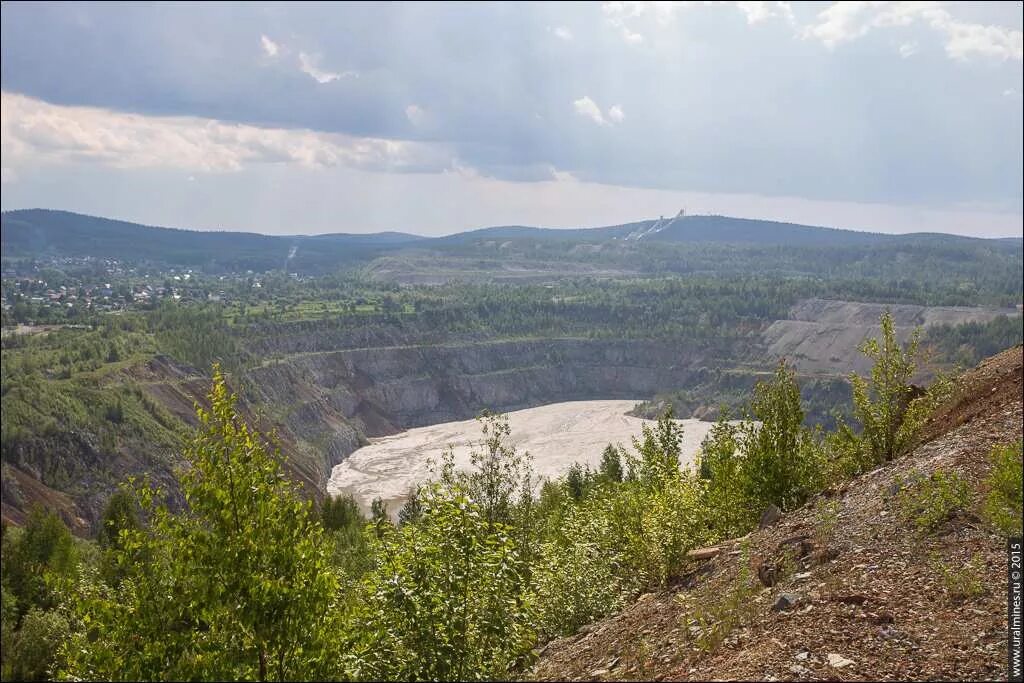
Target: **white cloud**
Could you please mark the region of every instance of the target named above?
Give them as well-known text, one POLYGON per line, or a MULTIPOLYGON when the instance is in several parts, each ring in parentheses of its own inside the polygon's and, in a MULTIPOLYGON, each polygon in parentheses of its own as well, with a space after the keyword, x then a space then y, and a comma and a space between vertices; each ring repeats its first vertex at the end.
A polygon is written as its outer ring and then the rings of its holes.
POLYGON ((1019 90, 1012 88, 1008 88, 1003 91, 1003 96, 1013 98, 1021 98, 1023 94, 1019 90))
POLYGON ((569 171, 563 171, 558 169, 553 165, 549 167, 551 179, 558 182, 579 182, 577 178, 569 171))
POLYGON ((572 41, 575 37, 569 28, 563 26, 559 26, 552 31, 555 36, 560 39, 564 41, 572 41))
POLYGON ((261 46, 267 56, 274 57, 278 55, 280 48, 278 44, 265 35, 261 35, 261 46))
POLYGON ((784 19, 791 24, 795 24, 795 19, 789 2, 747 2, 739 1, 734 4, 745 16, 748 24, 752 25, 776 17, 784 19))
POLYGON ((588 95, 578 99, 573 102, 576 113, 582 116, 589 118, 596 123, 600 125, 608 125, 598 105, 588 95))
POLYGON ((413 125, 418 127, 423 125, 425 123, 426 113, 424 109, 415 104, 410 104, 405 109, 405 113, 407 118, 413 125))
POLYGON ((576 113, 590 119, 599 125, 604 126, 608 126, 619 123, 624 120, 625 116, 624 112, 619 105, 614 105, 607 110, 607 114, 603 113, 597 103, 590 96, 584 96, 572 102, 576 113))
POLYGON ((919 44, 915 41, 909 41, 900 45, 898 50, 901 57, 908 58, 919 52, 919 44))
MULTIPOLYGON (((859 39, 875 29, 902 27, 921 24, 939 33, 944 38, 946 54, 953 59, 965 60, 976 55, 1004 61, 1010 59, 1021 60, 1024 56, 1024 38, 1021 31, 1006 27, 963 22, 956 19, 937 2, 835 2, 818 14, 815 22, 799 29, 802 38, 818 40, 830 50, 841 44, 859 39)), ((917 51, 916 43, 906 43, 900 47, 900 55, 906 57, 917 51), (904 49, 907 44, 913 47, 904 49)))
POLYGON ((941 9, 929 9, 923 13, 932 28, 946 35, 945 50, 952 59, 965 60, 972 56, 978 55, 1004 61, 1010 59, 1021 61, 1024 57, 1024 32, 1004 27, 969 23, 955 20, 948 11, 941 9))
POLYGON ((353 71, 346 71, 338 73, 325 70, 320 68, 318 64, 319 58, 308 54, 302 51, 298 54, 300 70, 321 84, 326 84, 340 79, 346 77, 358 77, 357 73, 353 71))
POLYGON ((341 166, 370 170, 398 171, 409 170, 439 170, 450 165, 451 152, 441 145, 375 138, 363 138, 304 130, 265 128, 194 117, 159 117, 115 112, 98 108, 57 106, 18 94, 1 92, 3 115, 0 124, 0 145, 5 165, 15 169, 31 165, 88 162, 119 168, 173 168, 196 172, 232 172, 257 164, 286 164, 309 168, 321 168, 341 166))

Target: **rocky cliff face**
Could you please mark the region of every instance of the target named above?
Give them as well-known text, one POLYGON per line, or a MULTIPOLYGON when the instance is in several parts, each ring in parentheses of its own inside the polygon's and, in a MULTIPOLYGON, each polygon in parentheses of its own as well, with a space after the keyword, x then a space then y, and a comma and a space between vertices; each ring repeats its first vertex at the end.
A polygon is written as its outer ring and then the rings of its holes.
MULTIPOLYGON (((645 340, 562 339, 487 341, 469 339, 433 345, 393 345, 320 351, 308 350, 335 343, 406 341, 401 338, 326 340, 298 329, 281 343, 261 342, 278 354, 283 346, 302 349, 229 377, 229 383, 239 395, 239 410, 265 434, 274 434, 286 457, 288 470, 312 497, 321 496, 332 468, 372 437, 390 434, 410 427, 471 418, 484 409, 507 411, 559 401, 610 398, 641 398, 687 384, 700 367, 715 362, 708 351, 645 340)), ((163 356, 118 373, 102 391, 122 391, 129 386, 153 406, 153 415, 143 411, 120 425, 104 425, 104 433, 56 433, 18 443, 3 468, 3 517, 18 524, 33 501, 57 509, 78 533, 87 533, 95 526, 107 498, 127 476, 148 474, 174 496, 172 470, 180 464, 180 450, 195 423, 194 405, 203 405, 210 381, 195 370, 163 356), (141 435, 153 433, 155 418, 169 423, 165 440, 148 444, 141 435)))
POLYGON ((299 354, 246 372, 240 383, 243 394, 257 412, 262 410, 286 440, 292 442, 312 468, 308 472, 325 481, 332 467, 365 442, 366 437, 382 436, 410 427, 473 417, 483 409, 506 411, 558 401, 604 398, 637 398, 686 384, 694 372, 710 358, 707 352, 692 349, 682 350, 669 343, 639 340, 550 339, 464 343, 436 346, 408 346, 299 354))

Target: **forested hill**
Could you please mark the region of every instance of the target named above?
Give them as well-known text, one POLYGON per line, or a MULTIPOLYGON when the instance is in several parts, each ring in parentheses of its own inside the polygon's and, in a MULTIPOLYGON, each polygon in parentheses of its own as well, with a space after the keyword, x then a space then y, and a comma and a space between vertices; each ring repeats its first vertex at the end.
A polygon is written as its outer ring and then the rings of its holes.
POLYGON ((905 249, 966 248, 1014 256, 1022 251, 1022 239, 988 240, 930 233, 899 236, 721 216, 677 216, 601 228, 551 229, 520 226, 490 227, 437 238, 427 238, 400 232, 280 236, 236 232, 188 230, 148 226, 61 211, 35 209, 4 212, 0 220, 4 258, 96 257, 130 261, 151 261, 169 265, 222 271, 286 269, 295 272, 320 273, 402 251, 429 249, 436 252, 458 254, 491 241, 552 246, 547 250, 537 248, 535 261, 553 256, 549 249, 569 245, 613 245, 625 250, 648 243, 687 245, 696 244, 741 245, 746 248, 883 248, 891 246, 905 249))
POLYGON ((30 209, 2 213, 2 249, 5 257, 38 257, 42 256, 111 258, 128 261, 153 261, 171 265, 226 270, 249 269, 260 271, 284 268, 287 260, 299 258, 306 268, 329 267, 373 256, 378 252, 423 239, 417 236, 391 232, 365 235, 335 234, 315 236, 273 236, 246 232, 204 231, 149 226, 62 211, 30 209))

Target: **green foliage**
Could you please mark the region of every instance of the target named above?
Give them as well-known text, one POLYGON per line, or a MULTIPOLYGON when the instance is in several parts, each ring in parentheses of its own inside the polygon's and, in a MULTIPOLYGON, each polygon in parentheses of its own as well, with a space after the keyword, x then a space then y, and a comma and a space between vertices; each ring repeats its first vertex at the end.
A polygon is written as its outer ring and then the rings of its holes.
POLYGON ((118 563, 119 553, 124 550, 122 531, 129 537, 140 529, 141 525, 137 502, 134 495, 123 487, 109 498, 101 516, 97 539, 97 543, 103 552, 100 566, 101 574, 108 583, 118 584, 124 576, 124 570, 118 563))
POLYGON ((573 632, 584 624, 592 622, 620 608, 640 587, 638 577, 628 570, 626 550, 616 531, 611 492, 606 490, 586 500, 582 506, 571 506, 559 521, 556 532, 549 535, 542 545, 535 574, 536 603, 538 612, 537 621, 541 638, 545 640, 573 632))
POLYGON ((942 584, 948 598, 955 603, 961 603, 972 600, 984 595, 985 591, 983 558, 976 554, 971 556, 970 561, 956 560, 950 563, 944 562, 940 558, 933 556, 931 562, 933 571, 940 576, 942 584))
POLYGON ((427 485, 422 494, 422 515, 416 523, 386 527, 379 539, 371 535, 376 566, 366 577, 355 605, 352 651, 347 660, 355 678, 383 680, 459 680, 508 678, 533 642, 531 609, 510 528, 488 519, 486 508, 473 500, 467 487, 460 481, 427 485))
POLYGON ((782 362, 778 368, 772 382, 757 384, 751 408, 753 417, 761 423, 744 422, 738 433, 744 455, 741 478, 748 505, 753 506, 757 514, 771 503, 783 510, 792 510, 801 505, 813 493, 820 488, 824 469, 823 455, 817 435, 803 426, 803 412, 794 371, 782 362))
POLYGON ((120 529, 120 549, 112 549, 124 577, 118 587, 105 586, 95 575, 78 582, 74 611, 77 632, 63 645, 68 675, 81 678, 132 679, 318 679, 334 671, 338 654, 331 649, 332 617, 339 584, 338 577, 329 564, 329 547, 308 503, 301 500, 295 486, 283 476, 278 455, 269 452, 258 436, 239 418, 220 370, 215 368, 210 411, 198 410, 200 429, 186 453, 191 468, 179 476, 188 509, 174 514, 158 502, 159 492, 144 484, 135 490, 150 525, 140 529, 120 529))
POLYGON ((326 496, 321 505, 321 521, 324 528, 330 531, 335 531, 357 525, 361 528, 365 521, 354 498, 350 494, 335 496, 326 496))
POLYGON ((902 486, 897 496, 897 505, 901 516, 906 523, 911 524, 922 534, 935 532, 956 515, 966 509, 970 501, 970 490, 965 480, 957 473, 937 469, 928 476, 917 475, 909 482, 902 486))
POLYGON ((1017 442, 994 446, 990 456, 992 471, 986 479, 984 486, 988 491, 984 506, 985 516, 1005 536, 1020 535, 1022 526, 1022 468, 1022 441, 1017 442))
POLYGON ((633 443, 636 455, 626 453, 626 459, 628 471, 627 478, 636 481, 645 486, 660 487, 666 482, 679 477, 682 434, 682 427, 675 421, 673 412, 670 407, 659 419, 654 429, 643 425, 640 439, 633 437, 633 443))
POLYGON ((381 497, 375 497, 371 502, 371 520, 375 525, 379 526, 383 524, 389 524, 390 522, 387 505, 381 497))
POLYGON ((27 680, 34 681, 53 680, 58 648, 71 635, 68 621, 59 610, 43 610, 34 607, 25 614, 20 629, 9 640, 5 640, 5 649, 10 644, 10 650, 5 655, 5 678, 9 680, 27 680))
POLYGON ((507 416, 492 414, 486 411, 478 419, 484 439, 470 453, 471 467, 470 473, 456 472, 450 451, 446 456, 442 469, 442 479, 449 482, 462 481, 472 500, 479 504, 487 521, 491 523, 511 523, 514 518, 517 503, 523 490, 529 491, 532 483, 532 468, 529 454, 518 452, 510 440, 511 432, 507 416))
POLYGON ((702 443, 698 458, 698 470, 704 485, 704 503, 709 523, 719 536, 734 537, 742 534, 755 523, 760 512, 756 505, 749 503, 744 486, 746 461, 740 449, 740 428, 728 421, 728 415, 724 413, 710 430, 702 443))
POLYGON ((608 444, 604 449, 599 467, 599 472, 606 480, 617 483, 623 481, 624 475, 621 456, 618 449, 613 444, 608 444))
POLYGON ((863 428, 862 439, 867 452, 875 463, 889 461, 906 451, 911 444, 919 425, 916 420, 904 421, 913 398, 910 380, 916 370, 920 331, 914 330, 906 347, 901 347, 896 338, 895 327, 891 314, 887 311, 880 318, 881 334, 880 339, 867 339, 859 349, 874 362, 869 381, 855 374, 850 375, 854 396, 854 411, 863 428))
POLYGON ((749 549, 745 545, 737 562, 738 572, 728 586, 721 594, 714 596, 707 596, 704 602, 692 605, 687 594, 679 593, 676 599, 687 612, 684 616, 683 631, 686 636, 693 639, 699 648, 706 653, 713 653, 729 635, 740 625, 750 618, 757 605, 754 599, 761 590, 762 586, 752 574, 749 549))
POLYGON ((45 610, 52 609, 60 603, 60 594, 53 589, 52 580, 56 578, 68 578, 73 576, 77 567, 77 551, 69 530, 60 518, 52 511, 35 506, 30 511, 24 527, 19 533, 8 532, 4 537, 2 563, 4 584, 14 602, 18 621, 31 609, 38 608, 45 610))
POLYGON ((1024 339, 1024 329, 1021 317, 999 316, 987 323, 971 322, 959 325, 935 325, 928 328, 925 341, 936 349, 939 356, 948 362, 963 367, 972 367, 982 360, 1003 350, 1022 343, 1024 339))
POLYGON ((399 524, 402 525, 412 523, 418 520, 422 514, 421 487, 415 486, 410 489, 406 500, 399 512, 399 524))

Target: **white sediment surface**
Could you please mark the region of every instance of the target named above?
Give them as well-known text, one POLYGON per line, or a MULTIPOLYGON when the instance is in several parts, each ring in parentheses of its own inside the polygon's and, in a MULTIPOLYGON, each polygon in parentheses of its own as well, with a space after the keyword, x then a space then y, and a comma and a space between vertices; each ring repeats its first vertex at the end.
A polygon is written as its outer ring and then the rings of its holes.
MULTIPOLYGON (((476 419, 415 428, 395 435, 372 440, 371 444, 356 451, 334 468, 326 489, 329 494, 351 493, 366 512, 375 497, 383 498, 393 516, 397 513, 411 486, 432 478, 428 460, 440 463, 443 452, 452 445, 457 468, 469 468, 471 448, 482 440, 481 425, 476 419)), ((534 473, 545 478, 556 478, 575 462, 596 468, 607 443, 619 444, 631 448, 631 437, 640 435, 643 424, 655 425, 653 421, 625 415, 638 402, 629 400, 595 400, 557 403, 508 413, 512 441, 520 452, 530 452, 534 473)), ((692 463, 702 441, 713 423, 693 419, 677 420, 683 427, 681 466, 692 463)))

